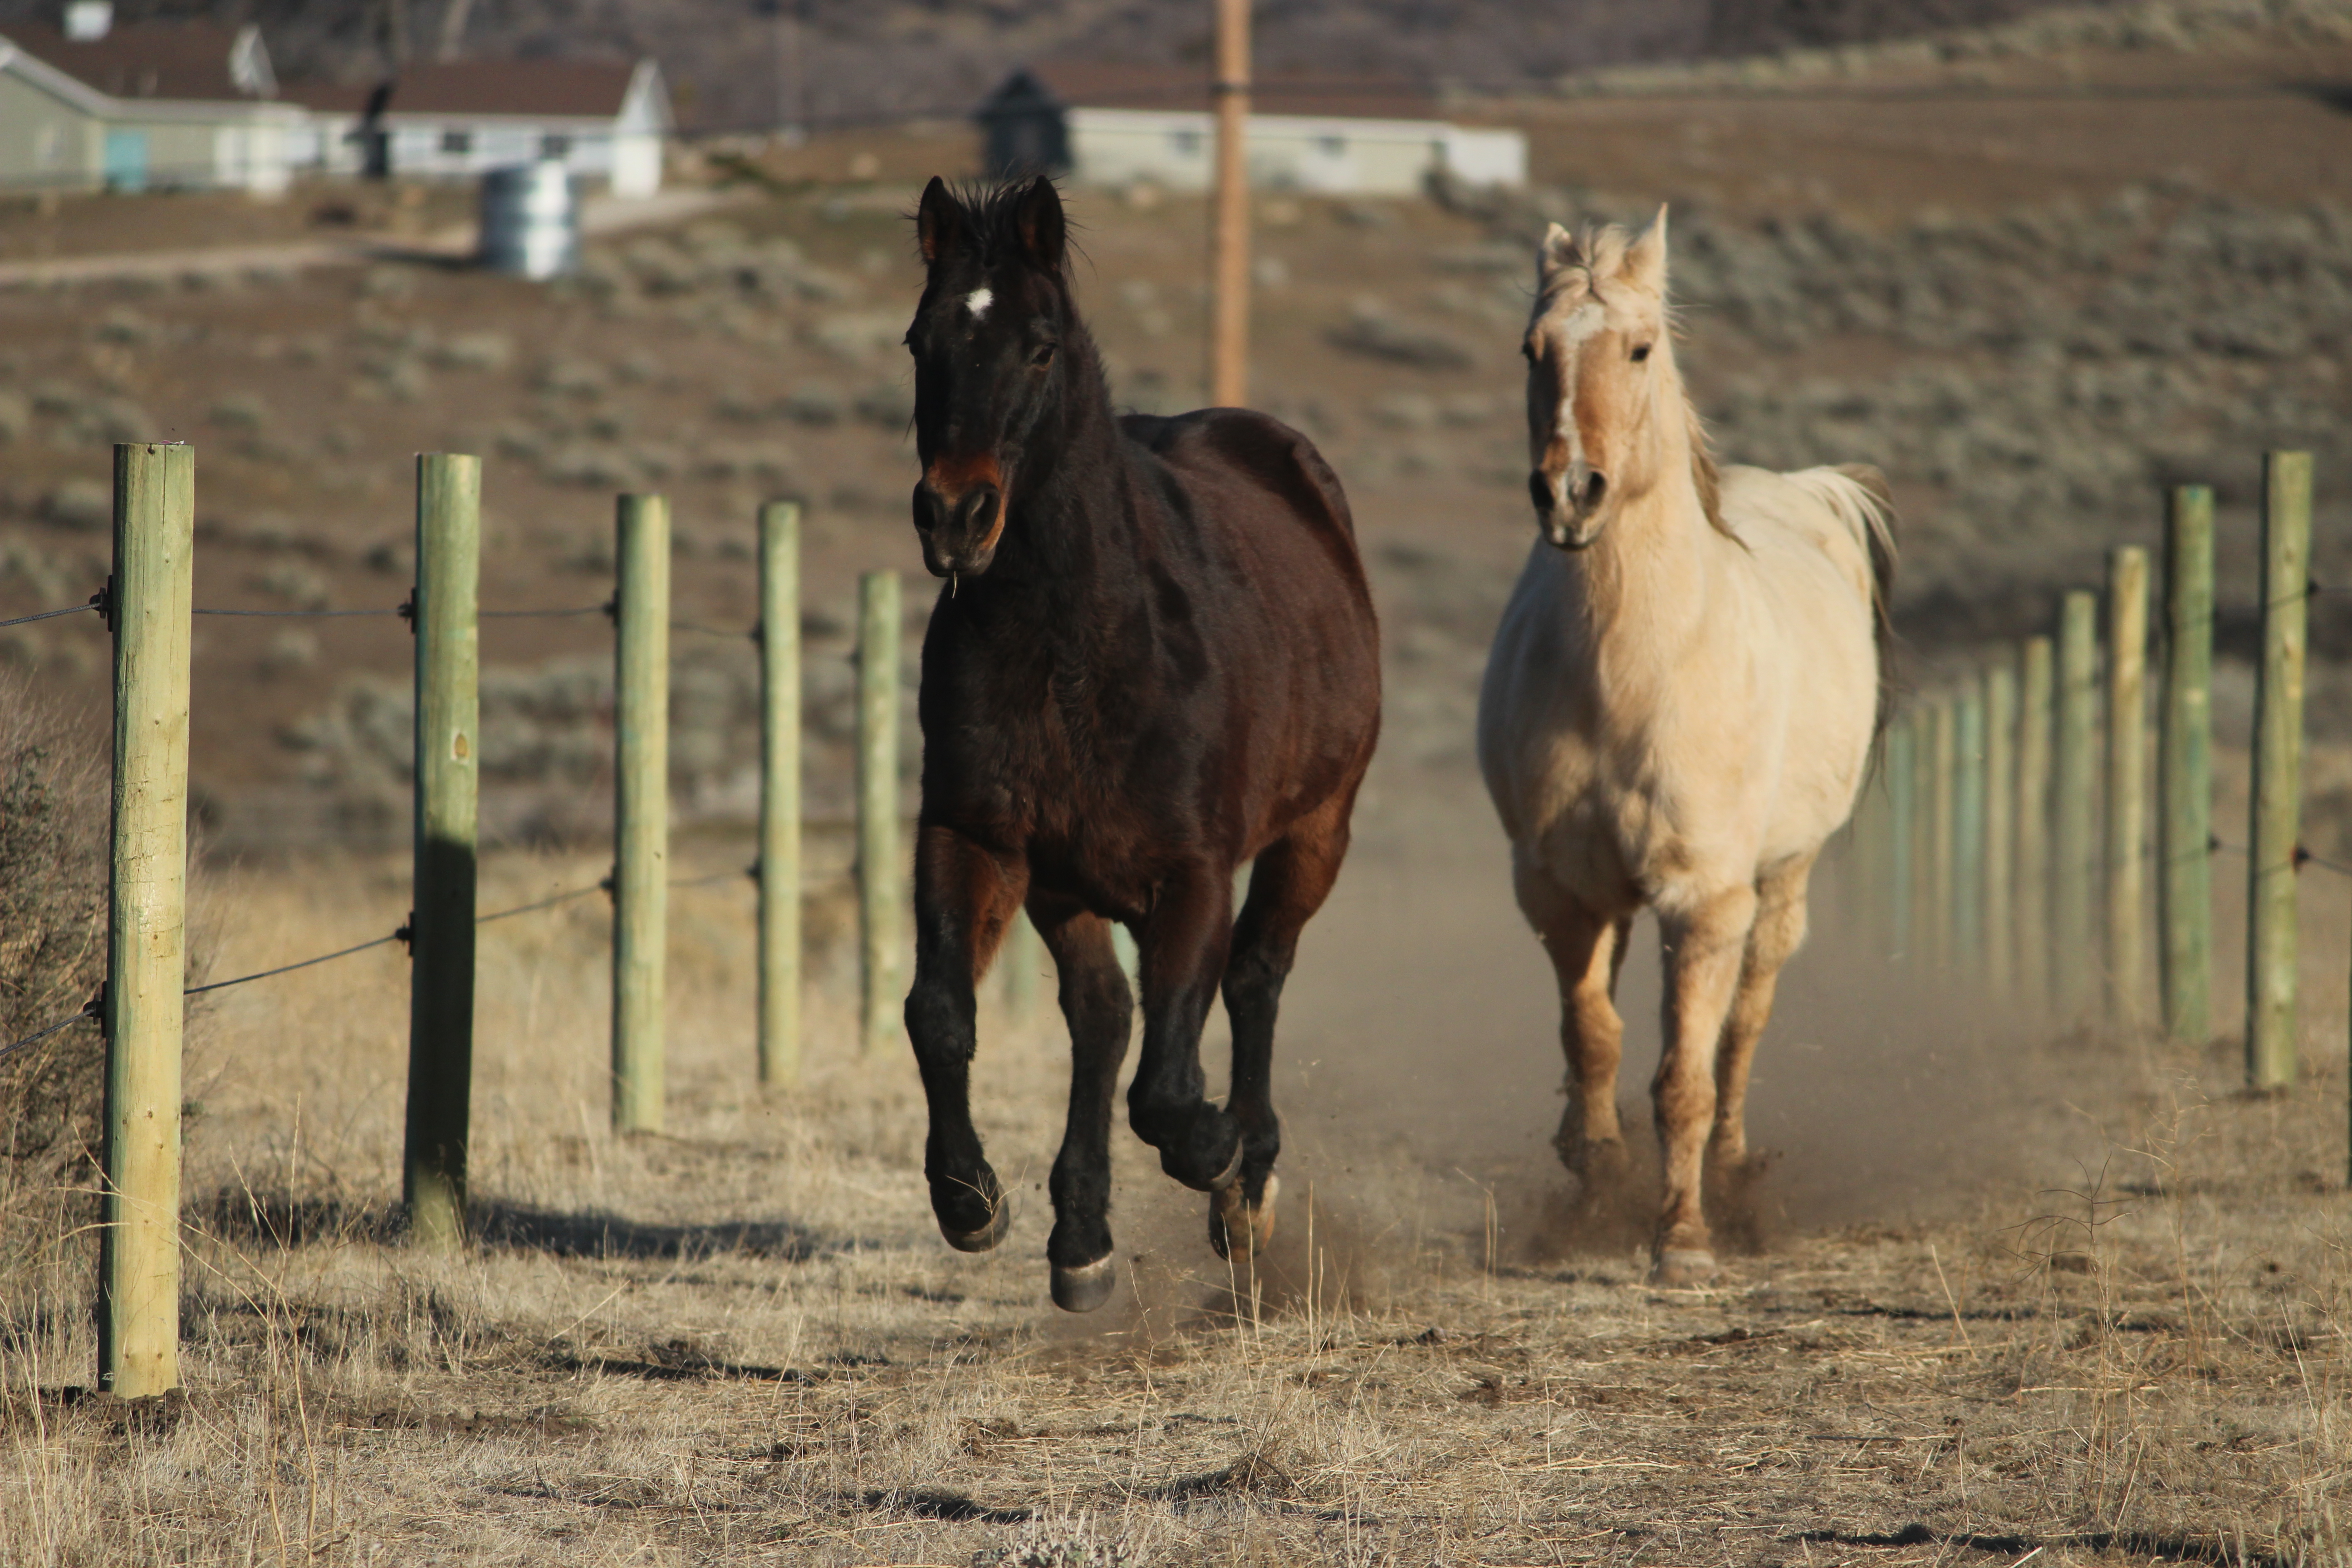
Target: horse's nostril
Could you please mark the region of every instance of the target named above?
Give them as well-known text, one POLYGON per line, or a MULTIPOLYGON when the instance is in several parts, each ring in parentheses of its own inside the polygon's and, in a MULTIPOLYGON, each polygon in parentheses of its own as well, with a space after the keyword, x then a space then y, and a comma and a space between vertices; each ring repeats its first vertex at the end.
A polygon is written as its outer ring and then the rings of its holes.
POLYGON ((981 485, 963 498, 957 508, 957 518, 960 525, 969 531, 983 532, 992 525, 1001 493, 994 485, 981 485))
POLYGON ((1538 469, 1531 472, 1528 478, 1528 489, 1533 505, 1539 513, 1549 512, 1552 504, 1552 489, 1549 482, 1542 470, 1538 469))
POLYGON ((1582 489, 1581 506, 1588 510, 1599 504, 1605 490, 1605 476, 1596 471, 1589 474, 1582 489))
POLYGON ((937 528, 944 519, 943 500, 937 490, 926 481, 917 483, 912 497, 913 521, 918 530, 928 532, 937 528))

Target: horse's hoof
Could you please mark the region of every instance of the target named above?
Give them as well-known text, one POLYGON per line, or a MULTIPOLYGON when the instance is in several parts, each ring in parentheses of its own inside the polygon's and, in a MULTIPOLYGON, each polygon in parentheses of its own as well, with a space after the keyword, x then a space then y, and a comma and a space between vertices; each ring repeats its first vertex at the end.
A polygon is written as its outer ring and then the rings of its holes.
POLYGON ((1713 1252, 1703 1248, 1664 1248, 1656 1255, 1651 1277, 1651 1284, 1669 1289, 1702 1287, 1713 1283, 1719 1272, 1713 1252))
POLYGON ((1072 1313, 1088 1313, 1101 1307, 1109 1297, 1117 1281, 1113 1257, 1108 1256, 1076 1268, 1054 1267, 1051 1272, 1051 1298, 1057 1308, 1072 1313))
POLYGON ((961 1252, 977 1253, 991 1250, 1002 1242, 1009 1231, 1012 1216, 1010 1205, 999 1196, 986 1224, 975 1230, 958 1232, 942 1224, 941 1234, 950 1246, 961 1252))
POLYGON ((1276 1224, 1276 1207, 1279 1186, 1278 1175, 1267 1174, 1260 1199, 1254 1207, 1247 1203, 1239 1182, 1219 1188, 1213 1197, 1209 1218, 1209 1240, 1218 1256, 1236 1264, 1246 1264, 1270 1245, 1276 1224))

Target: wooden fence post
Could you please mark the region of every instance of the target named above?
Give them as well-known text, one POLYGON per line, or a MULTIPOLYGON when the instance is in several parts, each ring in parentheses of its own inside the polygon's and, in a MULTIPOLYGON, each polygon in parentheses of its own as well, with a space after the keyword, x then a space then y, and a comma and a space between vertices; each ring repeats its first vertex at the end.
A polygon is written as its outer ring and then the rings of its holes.
POLYGON ((772 1089, 797 1086, 801 1066, 802 868, 801 724, 802 694, 799 565, 799 506, 793 501, 772 501, 759 510, 760 638, 761 667, 761 781, 758 849, 759 1037, 758 1079, 772 1089))
POLYGON ((2089 591, 2068 592, 2063 602, 2058 650, 2053 829, 2052 847, 2053 987, 2058 1008, 2070 1015, 2082 1013, 2095 994, 2095 957, 2091 896, 2092 871, 2098 854, 2095 830, 2097 772, 2096 599, 2089 591))
POLYGON ((2200 1042, 2210 1035, 2211 947, 2210 857, 2211 850, 2210 687, 2213 634, 2213 493, 2206 487, 2179 487, 2169 492, 2166 552, 2164 674, 2161 707, 2158 830, 2158 946, 2164 1027, 2174 1038, 2200 1042))
POLYGON ((2256 699, 2250 853, 2247 1027, 2247 1075, 2250 1087, 2265 1089, 2287 1087, 2296 1077, 2298 924, 2296 899, 2312 471, 2311 455, 2305 452, 2275 451, 2265 454, 2261 589, 2263 657, 2256 699))
POLYGON ((1953 835, 1953 879, 1949 889, 1955 967, 1972 979, 1979 975, 1983 948, 1983 894, 1986 857, 1984 713, 1980 686, 1973 682, 1964 686, 1952 700, 1955 758, 1953 835))
POLYGON ((861 1018, 863 1047, 870 1055, 885 1047, 900 1029, 899 949, 901 944, 902 867, 899 845, 898 742, 899 704, 900 582, 896 571, 875 571, 862 574, 857 670, 858 760, 857 773, 861 950, 861 1018))
POLYGON ((2121 1026, 2137 1027, 2145 1022, 2144 855, 2147 844, 2147 764, 2146 672, 2150 566, 2146 550, 2135 545, 2112 549, 2108 561, 2107 744, 2105 834, 2105 975, 2108 1018, 2121 1026))
POLYGON ((2017 749, 2016 845, 2013 877, 2015 893, 2017 981, 2019 994, 2033 1007, 2046 1009, 2053 1005, 2051 944, 2052 887, 2048 872, 2053 752, 2053 647, 2051 637, 2039 636, 2024 639, 2020 651, 2020 711, 2017 749))
POLYGON ((1984 734, 1983 973, 1990 994, 2005 1003, 2014 1000, 2014 885, 2016 768, 2016 674, 2005 648, 1983 671, 1984 734))
POLYGON ((1954 916, 1956 798, 1958 765, 1957 729, 1954 704, 1948 696, 1936 700, 1929 716, 1929 835, 1928 881, 1930 889, 1927 937, 1932 970, 1939 975, 1948 973, 1953 964, 1957 944, 1954 916))
POLYGON ((1932 706, 1915 707, 1909 718, 1912 739, 1910 952, 1913 973, 1923 975, 1933 972, 1936 962, 1936 901, 1940 893, 1935 879, 1935 798, 1934 715, 1932 706))
POLYGON ((617 503, 616 842, 612 1032, 613 1125, 619 1131, 658 1131, 663 1125, 666 942, 667 878, 667 730, 670 534, 667 501, 660 495, 623 495, 617 503))
POLYGON ((1874 754, 1867 763, 1846 826, 1842 850, 1835 855, 1832 868, 1835 881, 1835 908, 1842 935, 1874 954, 1884 933, 1877 901, 1886 879, 1885 855, 1886 814, 1874 754))
POLYGON ((417 459, 414 771, 411 1019, 404 1163, 404 1199, 413 1239, 438 1251, 459 1247, 467 1236, 467 1184, 475 979, 478 751, 478 592, 480 465, 476 456, 423 453, 417 459))
POLYGON ((1885 749, 1887 835, 1885 908, 1889 958, 1908 963, 1912 958, 1916 835, 1915 815, 1916 757, 1916 727, 1911 715, 1895 719, 1885 732, 1885 749))
POLYGON ((111 816, 107 976, 103 1013, 106 1056, 99 1312, 100 1387, 125 1398, 158 1394, 177 1386, 182 1040, 185 979, 184 910, 194 507, 194 453, 184 445, 120 444, 114 448, 113 564, 109 597, 114 640, 111 816))

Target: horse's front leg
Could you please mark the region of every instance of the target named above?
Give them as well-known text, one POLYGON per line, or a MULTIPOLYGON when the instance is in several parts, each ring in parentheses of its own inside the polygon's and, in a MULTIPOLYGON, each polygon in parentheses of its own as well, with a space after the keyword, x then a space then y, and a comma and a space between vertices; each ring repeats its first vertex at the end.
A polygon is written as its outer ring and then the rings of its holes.
POLYGON ((1047 1244, 1054 1302, 1067 1311, 1089 1311, 1108 1299, 1115 1281, 1108 1214, 1110 1187, 1108 1137, 1118 1075, 1133 1028, 1133 997, 1114 950, 1108 922, 1069 900, 1036 895, 1030 900, 1030 913, 1057 967, 1060 1003, 1072 1037, 1072 1077, 1065 1138, 1051 1173, 1050 1189, 1056 1219, 1047 1244))
POLYGON ((1139 936, 1145 1019, 1141 1059, 1128 1096, 1131 1126, 1142 1140, 1160 1151, 1164 1172, 1195 1190, 1216 1191, 1235 1180, 1243 1153, 1242 1129, 1235 1116, 1206 1101, 1199 1047, 1205 1018, 1223 973, 1233 929, 1231 868, 1202 863, 1163 884, 1139 936))
POLYGON ((1660 910, 1665 957, 1664 1047, 1654 1087, 1654 1109, 1664 1168, 1664 1194, 1654 1250, 1654 1277, 1662 1284, 1693 1284, 1710 1279, 1717 1269, 1702 1200, 1704 1163, 1717 1105, 1716 1057, 1758 905, 1754 888, 1744 885, 1709 894, 1689 909, 1660 910))
POLYGON ((946 1240, 961 1251, 982 1252, 1003 1240, 1010 1213, 970 1116, 968 1071, 976 1048, 975 989, 1026 889, 1025 861, 992 852, 945 826, 925 825, 919 834, 916 870, 916 976, 904 1016, 927 1097, 929 1122, 924 1165, 934 1212, 946 1240))
POLYGON ((1771 1015, 1780 972, 1803 942, 1807 924, 1807 885, 1813 860, 1809 857, 1759 880, 1758 908, 1735 995, 1730 1005, 1716 1069, 1717 1094, 1708 1158, 1717 1178, 1728 1185, 1738 1185, 1750 1174, 1744 1113, 1754 1049, 1771 1015))

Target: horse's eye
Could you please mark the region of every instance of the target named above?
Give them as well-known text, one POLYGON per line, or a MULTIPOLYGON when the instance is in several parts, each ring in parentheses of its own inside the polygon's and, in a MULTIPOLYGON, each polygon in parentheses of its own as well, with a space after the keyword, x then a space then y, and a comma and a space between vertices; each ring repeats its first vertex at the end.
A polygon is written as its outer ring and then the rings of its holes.
POLYGON ((1030 355, 1030 363, 1033 368, 1044 369, 1050 364, 1055 353, 1055 345, 1049 343, 1039 345, 1030 355))
POLYGON ((1647 344, 1636 345, 1632 351, 1631 357, 1634 363, 1644 363, 1650 356, 1653 345, 1647 344))

